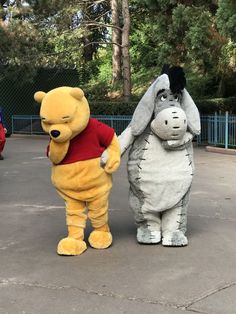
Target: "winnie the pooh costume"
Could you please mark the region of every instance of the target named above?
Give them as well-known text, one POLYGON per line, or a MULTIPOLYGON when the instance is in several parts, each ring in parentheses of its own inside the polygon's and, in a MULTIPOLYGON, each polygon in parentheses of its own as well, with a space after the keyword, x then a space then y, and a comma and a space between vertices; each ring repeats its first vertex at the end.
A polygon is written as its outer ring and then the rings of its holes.
POLYGON ((58 87, 46 93, 41 91, 35 93, 34 98, 38 103, 41 103, 40 114, 42 127, 44 131, 50 135, 50 142, 48 146, 48 156, 52 162, 52 182, 60 196, 65 200, 66 208, 66 218, 68 229, 68 236, 60 241, 57 248, 58 255, 79 255, 86 250, 87 246, 84 240, 84 232, 87 216, 89 217, 93 228, 88 240, 92 247, 98 249, 103 249, 109 247, 112 242, 112 237, 108 223, 108 199, 112 184, 112 178, 111 174, 119 168, 120 160, 120 149, 117 137, 113 129, 106 125, 90 117, 90 112, 89 105, 83 91, 79 88, 65 87, 58 87), (108 159, 105 165, 101 166, 101 156, 105 149, 108 155, 108 159))

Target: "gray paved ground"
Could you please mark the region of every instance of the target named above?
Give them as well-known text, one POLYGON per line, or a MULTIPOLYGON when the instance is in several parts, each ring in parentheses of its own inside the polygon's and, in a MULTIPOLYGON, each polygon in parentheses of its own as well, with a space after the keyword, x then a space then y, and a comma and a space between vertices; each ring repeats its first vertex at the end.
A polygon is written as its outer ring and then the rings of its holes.
POLYGON ((236 157, 206 152, 199 148, 195 148, 196 175, 194 181, 189 211, 188 230, 189 246, 184 248, 165 248, 160 245, 148 246, 136 244, 135 231, 132 215, 128 208, 128 184, 126 176, 126 157, 122 162, 121 168, 114 176, 114 183, 110 205, 110 222, 115 242, 110 249, 100 251, 90 248, 79 257, 61 257, 56 254, 57 242, 66 235, 65 218, 63 202, 56 193, 50 182, 50 163, 44 156, 47 139, 12 137, 7 140, 4 161, 0 161, 0 313, 18 314, 51 313, 61 314, 80 313, 138 313, 179 314, 183 313, 232 314, 236 313, 236 208, 235 204, 236 188, 236 157))

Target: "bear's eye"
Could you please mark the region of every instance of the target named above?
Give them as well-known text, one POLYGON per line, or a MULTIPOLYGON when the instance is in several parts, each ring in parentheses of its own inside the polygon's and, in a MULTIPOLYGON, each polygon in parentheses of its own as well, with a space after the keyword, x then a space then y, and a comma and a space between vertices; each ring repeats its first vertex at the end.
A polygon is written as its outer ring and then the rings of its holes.
POLYGON ((41 118, 42 122, 47 123, 46 118, 42 117, 41 118))
POLYGON ((46 125, 50 125, 50 123, 45 117, 41 117, 42 122, 46 125))
POLYGON ((68 123, 71 117, 69 116, 63 116, 62 119, 64 123, 68 123))

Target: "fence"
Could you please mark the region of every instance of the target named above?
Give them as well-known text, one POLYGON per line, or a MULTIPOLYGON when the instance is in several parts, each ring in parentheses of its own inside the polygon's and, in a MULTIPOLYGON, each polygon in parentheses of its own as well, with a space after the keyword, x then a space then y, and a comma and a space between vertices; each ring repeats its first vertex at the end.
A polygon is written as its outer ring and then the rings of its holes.
MULTIPOLYGON (((91 78, 91 66, 83 66, 82 68, 70 69, 61 68, 56 67, 52 68, 38 68, 36 73, 32 74, 32 77, 25 81, 21 72, 16 72, 13 76, 13 73, 7 73, 9 72, 5 66, 0 63, 0 104, 4 109, 4 120, 6 128, 9 130, 9 134, 11 134, 10 130, 11 126, 11 118, 13 114, 18 115, 38 115, 39 113, 40 107, 34 100, 33 94, 37 91, 43 91, 47 92, 59 86, 66 86, 77 87, 85 84, 91 78)), ((18 71, 16 66, 16 71, 18 71)))
MULTIPOLYGON (((214 115, 201 115, 201 134, 195 138, 199 145, 210 145, 228 148, 236 148, 236 116, 230 115, 226 111, 225 115, 219 115, 215 113, 214 115)), ((32 116, 24 115, 12 115, 12 134, 45 134, 41 127, 40 118, 39 116, 31 115, 32 116)), ((107 124, 115 129, 118 135, 125 129, 131 120, 131 116, 118 116, 98 115, 93 117, 107 124)))
MULTIPOLYGON (((28 134, 30 135, 45 134, 43 130, 42 130, 40 117, 36 115, 13 115, 12 118, 12 133, 15 134, 28 134)), ((119 115, 114 116, 106 115, 98 115, 94 116, 91 117, 93 117, 115 129, 116 133, 119 135, 128 125, 131 120, 131 116, 119 115)))
POLYGON ((227 148, 236 148, 236 115, 230 115, 226 111, 224 115, 219 115, 216 113, 213 115, 201 116, 201 135, 197 137, 197 142, 200 144, 209 144, 209 145, 227 148))
POLYGON ((13 115, 12 118, 12 134, 27 134, 31 135, 36 134, 45 134, 41 126, 41 120, 39 116, 37 115, 13 115))

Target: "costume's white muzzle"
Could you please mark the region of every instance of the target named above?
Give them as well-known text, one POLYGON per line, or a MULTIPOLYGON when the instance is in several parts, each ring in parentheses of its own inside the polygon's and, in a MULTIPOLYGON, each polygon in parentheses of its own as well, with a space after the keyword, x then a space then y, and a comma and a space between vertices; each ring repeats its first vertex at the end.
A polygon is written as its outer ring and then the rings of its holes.
POLYGON ((181 108, 175 107, 170 107, 165 109, 164 109, 158 113, 156 117, 151 123, 151 128, 154 133, 160 138, 163 140, 176 140, 181 139, 184 135, 187 129, 187 118, 185 113, 181 108))

